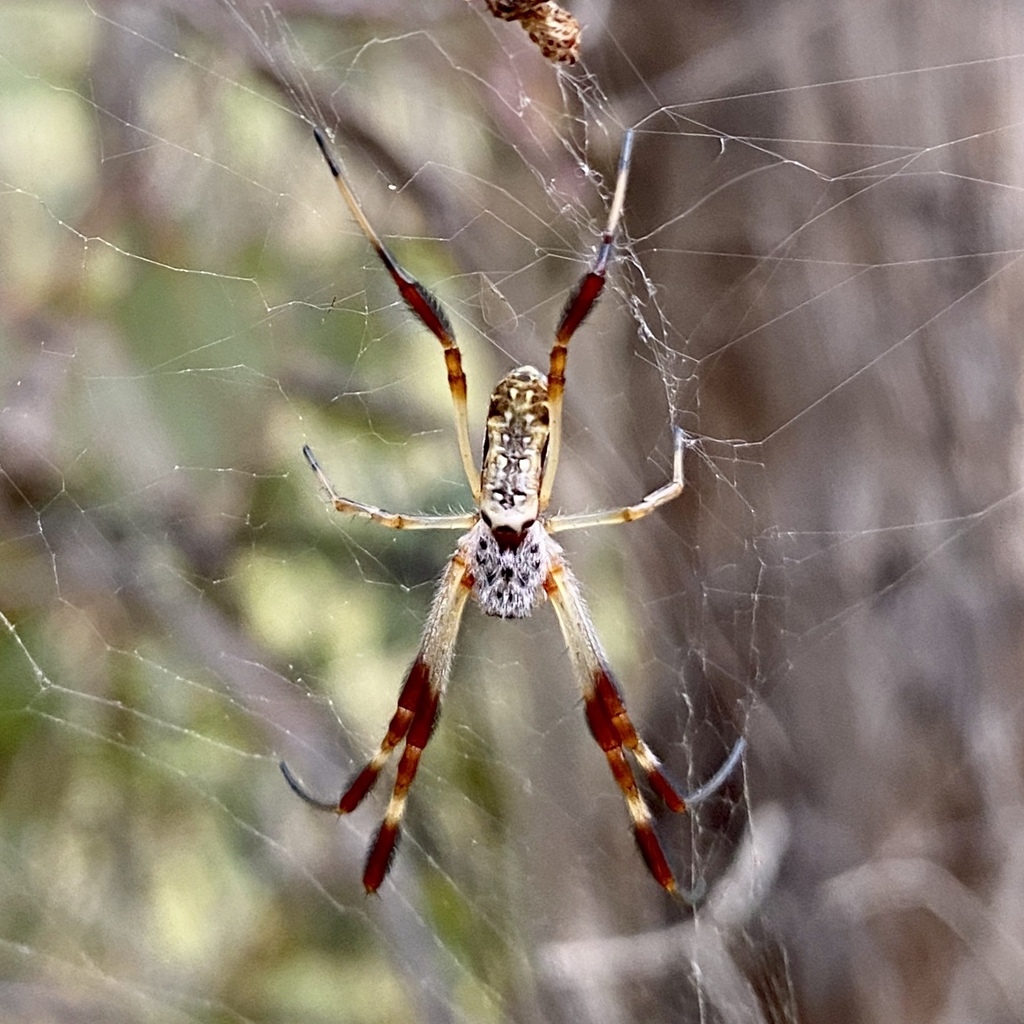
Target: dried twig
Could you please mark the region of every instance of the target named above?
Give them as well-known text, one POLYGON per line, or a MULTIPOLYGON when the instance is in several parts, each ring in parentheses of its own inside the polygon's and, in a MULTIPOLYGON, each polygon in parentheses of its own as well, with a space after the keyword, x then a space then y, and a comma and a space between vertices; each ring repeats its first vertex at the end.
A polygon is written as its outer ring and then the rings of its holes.
POLYGON ((508 21, 519 21, 545 57, 554 62, 572 64, 579 58, 580 25, 569 12, 550 0, 486 0, 487 6, 495 17, 508 21))

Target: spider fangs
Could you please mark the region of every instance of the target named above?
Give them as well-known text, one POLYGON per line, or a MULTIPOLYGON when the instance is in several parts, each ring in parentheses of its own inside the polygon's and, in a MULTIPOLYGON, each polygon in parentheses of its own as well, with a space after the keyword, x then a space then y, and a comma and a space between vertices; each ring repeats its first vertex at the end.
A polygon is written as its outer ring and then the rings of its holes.
POLYGON ((634 504, 599 513, 547 514, 561 443, 562 409, 568 344, 601 293, 624 200, 633 140, 632 130, 624 136, 615 190, 597 258, 570 297, 557 327, 546 376, 530 365, 514 369, 497 384, 489 407, 481 471, 477 472, 469 440, 465 376, 453 328, 436 299, 394 259, 366 219, 320 132, 314 134, 345 204, 415 316, 437 339, 443 348, 461 458, 474 499, 475 512, 443 516, 394 513, 338 495, 308 446, 303 453, 337 511, 396 529, 449 529, 463 532, 438 584, 417 654, 399 694, 397 707, 376 753, 337 800, 321 800, 311 795, 284 762, 280 766, 294 793, 316 808, 341 814, 352 812, 369 792, 392 753, 404 741, 392 793, 381 825, 371 844, 363 875, 364 888, 373 893, 382 884, 395 852, 408 793, 431 735, 451 668, 455 642, 466 602, 471 593, 485 614, 508 619, 526 618, 546 596, 554 608, 583 697, 587 722, 624 797, 639 850, 656 881, 671 894, 680 891, 654 829, 652 815, 638 786, 630 759, 636 763, 654 794, 672 811, 681 812, 712 795, 736 767, 746 746, 742 736, 716 774, 693 794, 680 795, 663 772, 661 764, 634 727, 598 639, 578 585, 553 534, 561 531, 622 523, 642 518, 682 493, 685 433, 674 430, 673 478, 634 504))

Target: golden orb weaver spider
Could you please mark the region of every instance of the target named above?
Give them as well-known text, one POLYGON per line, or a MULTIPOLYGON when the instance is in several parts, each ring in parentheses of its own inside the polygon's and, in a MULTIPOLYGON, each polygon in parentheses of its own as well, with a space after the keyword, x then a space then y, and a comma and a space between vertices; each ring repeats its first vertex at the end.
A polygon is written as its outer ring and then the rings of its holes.
POLYGON ((632 724, 576 581, 553 534, 569 530, 638 520, 681 495, 684 487, 683 456, 688 438, 680 428, 674 430, 673 478, 632 505, 602 512, 547 515, 561 444, 563 396, 568 343, 601 294, 623 206, 633 143, 632 129, 624 136, 611 208, 596 259, 569 298, 557 328, 546 375, 531 366, 516 367, 499 382, 490 400, 480 472, 475 468, 468 428, 466 379, 451 323, 434 296, 396 261, 367 220, 319 129, 313 133, 348 209, 393 280, 407 306, 442 345, 454 410, 459 449, 476 508, 472 513, 445 516, 395 513, 339 496, 307 445, 302 452, 337 511, 396 529, 447 529, 464 531, 442 575, 427 618, 420 647, 402 687, 396 709, 377 751, 338 800, 324 801, 311 795, 283 761, 280 767, 292 791, 315 808, 342 814, 354 811, 370 791, 393 751, 404 741, 393 790, 381 825, 370 846, 362 880, 368 893, 377 891, 387 874, 394 854, 410 788, 435 724, 452 663, 456 637, 467 599, 472 595, 485 614, 508 619, 525 618, 546 598, 551 601, 583 694, 586 720, 626 801, 637 845, 653 877, 669 893, 678 893, 676 880, 655 832, 652 817, 626 754, 633 756, 654 793, 674 812, 682 812, 713 794, 736 767, 746 746, 742 736, 715 775, 695 793, 680 795, 663 772, 661 764, 632 724))

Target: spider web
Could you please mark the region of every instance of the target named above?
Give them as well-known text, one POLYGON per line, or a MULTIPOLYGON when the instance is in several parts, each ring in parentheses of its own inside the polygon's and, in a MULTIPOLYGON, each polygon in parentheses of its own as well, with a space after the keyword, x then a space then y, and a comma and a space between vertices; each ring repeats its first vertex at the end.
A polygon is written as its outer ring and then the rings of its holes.
POLYGON ((0 407, 3 836, 0 840, 0 1004, 8 1021, 502 1021, 1015 1020, 1022 1004, 1019 335, 1023 23, 1015 6, 777 4, 725 9, 664 3, 574 7, 584 29, 580 65, 555 70, 517 27, 454 0, 411 5, 177 0, 139 5, 68 0, 0 11, 3 402, 0 407), (276 767, 284 757, 317 793, 336 793, 380 740, 453 534, 398 535, 332 514, 299 454, 310 443, 341 493, 401 512, 467 508, 439 346, 411 320, 338 198, 311 136, 325 126, 373 225, 452 314, 467 367, 475 444, 491 386, 512 364, 544 365, 562 303, 596 251, 624 129, 637 129, 622 237, 604 299, 572 342, 556 505, 577 512, 633 502, 670 476, 672 424, 692 434, 684 498, 639 524, 568 534, 565 543, 637 726, 683 787, 698 788, 744 735, 749 754, 718 794, 687 817, 658 816, 658 831, 680 880, 704 896, 696 910, 661 893, 633 849, 622 801, 591 737, 552 614, 510 624, 467 613, 444 711, 412 793, 403 844, 379 899, 363 896, 359 868, 386 794, 337 823, 293 799, 276 767))

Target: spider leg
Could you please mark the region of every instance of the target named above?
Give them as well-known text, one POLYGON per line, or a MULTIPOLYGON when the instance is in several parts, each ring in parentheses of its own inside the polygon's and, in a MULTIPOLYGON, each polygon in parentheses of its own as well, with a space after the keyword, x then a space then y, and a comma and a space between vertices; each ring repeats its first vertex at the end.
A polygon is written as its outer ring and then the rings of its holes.
POLYGON ((550 533, 634 521, 644 517, 663 505, 675 499, 683 492, 685 484, 683 472, 683 454, 688 441, 686 433, 678 426, 674 432, 673 476, 670 481, 648 494, 637 503, 619 508, 591 513, 564 515, 556 515, 547 520, 546 527, 550 533))
POLYGON ((583 692, 586 718, 591 732, 607 759, 612 773, 626 801, 635 839, 646 864, 657 882, 670 893, 677 892, 677 884, 654 829, 651 812, 637 785, 633 771, 626 756, 626 749, 630 750, 645 773, 655 793, 674 811, 685 811, 685 802, 665 776, 655 755, 639 736, 628 715, 617 686, 595 632, 577 583, 563 560, 554 563, 544 586, 555 611, 583 692))
POLYGON ((686 897, 687 893, 679 893, 676 881, 654 829, 651 812, 638 786, 626 754, 627 749, 644 773, 654 793, 674 812, 682 812, 706 799, 718 789, 737 765, 745 749, 745 741, 741 738, 734 747, 729 757, 708 783, 692 794, 680 795, 665 775, 660 761, 638 733, 627 712, 620 692, 599 642, 577 582, 562 559, 556 556, 544 586, 556 613, 583 692, 586 718, 591 732, 607 759, 614 778, 625 798, 638 848, 652 875, 668 892, 686 897))
POLYGON ((334 179, 338 190, 357 224, 390 275, 409 309, 438 340, 443 347, 449 387, 453 399, 457 438, 464 469, 476 503, 480 500, 480 476, 474 462, 468 426, 466 375, 463 370, 461 356, 450 321, 433 294, 403 268, 392 255, 371 226, 329 149, 325 136, 319 128, 314 128, 314 136, 334 179))
POLYGON ((321 800, 307 791, 284 761, 280 766, 287 782, 294 792, 313 807, 342 814, 354 811, 373 787, 380 773, 396 747, 409 733, 429 681, 429 671, 420 654, 410 669, 399 695, 397 707, 377 752, 360 772, 338 800, 321 800))
POLYGON ((363 874, 364 887, 368 893, 377 891, 387 874, 396 848, 409 790, 417 772, 422 754, 431 736, 451 668, 453 650, 465 604, 472 585, 461 545, 449 561, 436 592, 425 627, 421 646, 400 692, 397 709, 375 754, 336 802, 322 800, 310 795, 282 761, 281 768, 287 782, 296 794, 316 808, 346 814, 354 810, 374 786, 384 766, 399 743, 405 740, 392 793, 382 822, 370 846, 363 874))
POLYGON ((565 369, 569 341, 594 306, 605 285, 607 265, 611 257, 616 233, 622 212, 632 153, 633 133, 632 128, 625 133, 619 158, 615 190, 606 226, 597 256, 591 268, 571 293, 556 332, 555 342, 550 352, 548 378, 549 436, 545 471, 540 494, 540 509, 545 509, 549 502, 560 452, 562 409, 565 384, 565 369))
POLYGON ((340 496, 324 472, 310 447, 307 445, 302 448, 304 456, 333 504, 336 511, 369 520, 392 529, 439 529, 466 530, 472 527, 479 516, 475 513, 452 515, 433 515, 394 513, 340 496))

